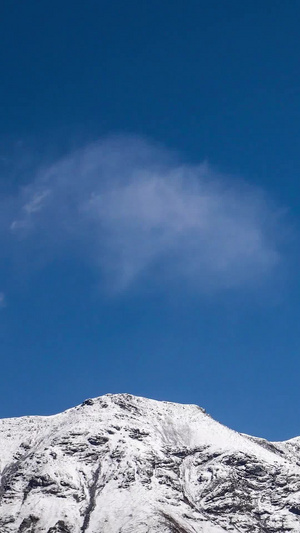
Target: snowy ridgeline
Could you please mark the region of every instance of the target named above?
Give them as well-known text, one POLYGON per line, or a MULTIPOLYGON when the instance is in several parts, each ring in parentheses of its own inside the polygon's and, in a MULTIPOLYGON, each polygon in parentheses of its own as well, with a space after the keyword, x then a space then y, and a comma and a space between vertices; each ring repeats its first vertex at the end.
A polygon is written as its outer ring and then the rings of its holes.
POLYGON ((0 460, 1 478, 0 533, 7 533, 198 533, 247 532, 251 533, 300 532, 300 438, 281 443, 272 443, 237 433, 218 423, 197 406, 154 401, 125 394, 118 394, 87 400, 81 405, 58 415, 47 417, 26 417, 0 420, 0 460))

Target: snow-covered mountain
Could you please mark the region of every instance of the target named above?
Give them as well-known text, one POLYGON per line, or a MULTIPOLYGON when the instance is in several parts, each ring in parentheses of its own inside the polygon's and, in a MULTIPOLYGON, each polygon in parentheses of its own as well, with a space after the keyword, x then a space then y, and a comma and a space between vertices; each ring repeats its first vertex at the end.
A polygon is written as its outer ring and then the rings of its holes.
POLYGON ((46 417, 34 416, 0 420, 0 463, 1 475, 0 498, 0 533, 183 533, 266 532, 300 532, 300 437, 278 444, 237 433, 215 421, 198 406, 155 401, 124 394, 108 395, 91 400, 57 415, 46 417))

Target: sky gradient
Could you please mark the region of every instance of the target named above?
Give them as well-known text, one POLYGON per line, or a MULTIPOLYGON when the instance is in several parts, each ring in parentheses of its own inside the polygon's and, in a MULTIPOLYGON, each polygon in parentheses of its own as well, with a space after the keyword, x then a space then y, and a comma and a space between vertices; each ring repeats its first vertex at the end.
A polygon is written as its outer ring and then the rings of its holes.
POLYGON ((300 436, 299 411, 299 318, 300 306, 298 245, 300 226, 299 191, 300 46, 299 35, 300 6, 298 2, 220 0, 179 2, 102 1, 68 2, 29 0, 17 3, 4 2, 1 7, 0 34, 3 81, 0 88, 1 116, 0 139, 0 267, 1 417, 59 412, 90 397, 112 392, 126 392, 158 399, 200 404, 218 420, 237 430, 276 440, 300 436))

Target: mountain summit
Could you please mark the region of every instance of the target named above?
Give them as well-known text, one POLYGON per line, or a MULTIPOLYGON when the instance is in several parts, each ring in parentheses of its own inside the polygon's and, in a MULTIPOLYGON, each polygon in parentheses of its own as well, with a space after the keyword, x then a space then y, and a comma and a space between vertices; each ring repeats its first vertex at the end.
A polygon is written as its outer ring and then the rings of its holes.
POLYGON ((225 533, 250 533, 300 532, 300 437, 276 444, 233 431, 215 421, 198 406, 155 401, 126 394, 109 394, 98 398, 87 400, 80 405, 55 416, 30 416, 0 420, 0 463, 1 475, 0 498, 0 533, 225 533))

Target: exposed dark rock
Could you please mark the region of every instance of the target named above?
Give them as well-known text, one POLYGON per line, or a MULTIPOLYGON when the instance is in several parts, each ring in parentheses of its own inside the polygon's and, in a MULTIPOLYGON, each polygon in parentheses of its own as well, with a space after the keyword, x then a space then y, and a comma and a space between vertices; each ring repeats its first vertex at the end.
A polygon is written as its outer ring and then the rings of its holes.
POLYGON ((101 446, 107 443, 109 439, 106 437, 102 435, 93 435, 88 438, 88 441, 91 445, 96 446, 101 446))
POLYGON ((59 520, 56 524, 47 531, 47 533, 72 533, 71 529, 66 524, 63 520, 59 520))
POLYGON ((81 406, 83 407, 86 406, 90 406, 94 404, 94 400, 92 399, 87 399, 83 402, 82 402, 81 406))
POLYGON ((26 518, 24 518, 18 530, 19 533, 34 533, 37 531, 36 526, 39 520, 39 518, 33 515, 30 515, 26 518))
POLYGON ((293 506, 288 510, 292 513, 298 515, 300 515, 300 508, 293 506))

